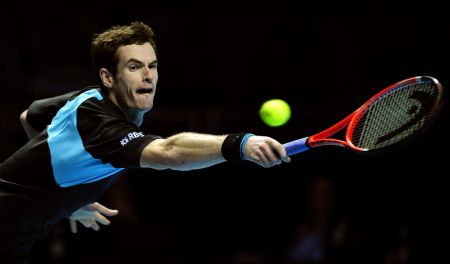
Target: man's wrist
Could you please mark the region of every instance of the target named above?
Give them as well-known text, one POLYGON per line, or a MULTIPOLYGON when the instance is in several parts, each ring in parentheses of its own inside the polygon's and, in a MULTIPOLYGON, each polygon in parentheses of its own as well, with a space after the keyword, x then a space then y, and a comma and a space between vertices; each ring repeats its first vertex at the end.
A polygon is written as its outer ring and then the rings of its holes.
POLYGON ((236 161, 245 159, 244 155, 245 145, 249 137, 253 135, 254 134, 248 133, 238 133, 234 134, 229 134, 225 139, 222 145, 221 150, 223 157, 228 161, 236 161))

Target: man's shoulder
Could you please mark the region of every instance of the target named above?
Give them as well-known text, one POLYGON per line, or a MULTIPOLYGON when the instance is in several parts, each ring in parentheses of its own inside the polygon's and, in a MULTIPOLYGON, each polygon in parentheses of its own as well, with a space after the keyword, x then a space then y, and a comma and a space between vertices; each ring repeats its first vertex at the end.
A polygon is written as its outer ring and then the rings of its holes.
POLYGON ((84 91, 79 93, 75 100, 81 100, 82 102, 79 106, 77 110, 79 118, 88 118, 92 120, 92 118, 99 119, 107 119, 109 120, 114 119, 118 119, 120 120, 125 119, 121 111, 107 96, 102 93, 98 87, 94 87, 90 89, 85 89, 84 91))
POLYGON ((72 92, 69 98, 69 100, 72 100, 80 96, 80 95, 87 94, 92 94, 97 93, 101 95, 102 94, 101 91, 100 87, 96 86, 88 86, 79 90, 72 92))

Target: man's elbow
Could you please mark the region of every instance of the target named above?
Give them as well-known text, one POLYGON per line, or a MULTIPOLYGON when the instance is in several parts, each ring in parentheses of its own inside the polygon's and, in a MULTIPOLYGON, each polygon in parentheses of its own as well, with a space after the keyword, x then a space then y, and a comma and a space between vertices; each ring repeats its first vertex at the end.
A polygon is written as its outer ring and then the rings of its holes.
POLYGON ((159 155, 161 156, 143 157, 142 156, 140 163, 142 168, 150 168, 160 170, 164 170, 168 169, 173 170, 189 170, 187 164, 187 162, 182 159, 178 159, 173 157, 170 157, 170 155, 159 155))
POLYGON ((171 169, 171 165, 169 153, 164 149, 164 145, 157 141, 163 141, 161 140, 155 140, 155 141, 146 146, 141 154, 140 165, 143 168, 150 168, 160 170, 171 169))
POLYGON ((28 110, 24 110, 20 115, 20 123, 25 131, 25 132, 30 140, 31 139, 35 137, 39 132, 28 122, 28 110))
POLYGON ((144 150, 141 156, 141 162, 140 160, 141 167, 146 168, 151 168, 159 170, 171 169, 172 170, 189 170, 188 162, 185 157, 181 157, 172 151, 164 148, 152 147, 148 147, 144 149, 144 150))
POLYGON ((27 123, 27 117, 28 109, 24 111, 20 114, 20 120, 21 124, 27 123))

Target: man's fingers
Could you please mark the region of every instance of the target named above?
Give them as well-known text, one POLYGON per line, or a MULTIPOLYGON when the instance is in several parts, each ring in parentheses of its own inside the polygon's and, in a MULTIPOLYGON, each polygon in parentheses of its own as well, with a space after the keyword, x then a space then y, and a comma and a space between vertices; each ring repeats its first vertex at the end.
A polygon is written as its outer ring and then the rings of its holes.
MULTIPOLYGON (((269 145, 270 143, 271 148, 274 152, 277 157, 277 159, 279 159, 283 162, 289 163, 291 160, 289 156, 288 157, 285 148, 279 143, 275 141, 270 141, 269 145)), ((278 163, 276 164, 282 164, 280 163, 282 162, 278 163)))
POLYGON ((96 221, 97 221, 102 224, 105 225, 109 225, 111 223, 106 217, 101 214, 97 212, 95 215, 95 217, 96 221))
POLYGON ((281 164, 281 160, 279 159, 277 155, 278 155, 275 149, 269 145, 265 145, 267 146, 262 146, 261 150, 266 158, 266 159, 268 162, 269 167, 272 167, 270 166, 281 164))
POLYGON ((71 232, 73 233, 77 233, 77 224, 76 220, 73 219, 69 219, 71 232))
POLYGON ((100 227, 97 223, 97 222, 94 221, 94 222, 91 223, 91 228, 96 231, 97 231, 101 228, 100 227))
POLYGON ((118 210, 114 210, 106 207, 100 204, 100 203, 94 202, 96 203, 91 204, 91 208, 96 210, 98 212, 104 215, 110 216, 114 216, 118 214, 118 210))
POLYGON ((261 163, 262 165, 263 163, 263 167, 270 167, 270 161, 265 157, 263 153, 258 153, 258 155, 257 155, 261 163))
POLYGON ((71 231, 74 233, 77 233, 77 221, 87 228, 90 228, 96 231, 100 229, 99 223, 105 225, 109 225, 111 222, 104 216, 113 216, 117 214, 119 210, 113 210, 106 207, 98 203, 92 203, 82 208, 77 211, 69 218, 71 231))
POLYGON ((88 228, 89 228, 93 225, 92 224, 93 221, 86 219, 81 219, 79 220, 82 225, 88 228))

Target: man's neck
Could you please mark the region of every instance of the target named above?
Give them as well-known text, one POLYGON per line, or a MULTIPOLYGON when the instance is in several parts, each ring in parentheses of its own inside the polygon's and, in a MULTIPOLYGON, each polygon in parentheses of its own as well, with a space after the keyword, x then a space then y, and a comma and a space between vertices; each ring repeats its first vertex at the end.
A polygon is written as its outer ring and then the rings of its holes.
POLYGON ((125 110, 121 108, 126 117, 127 120, 135 124, 139 127, 141 126, 145 112, 136 110, 134 109, 129 109, 125 110))
POLYGON ((121 110, 125 117, 127 121, 129 121, 135 124, 139 127, 142 124, 144 115, 147 112, 145 111, 139 110, 130 108, 121 104, 112 96, 108 95, 108 98, 121 110))

